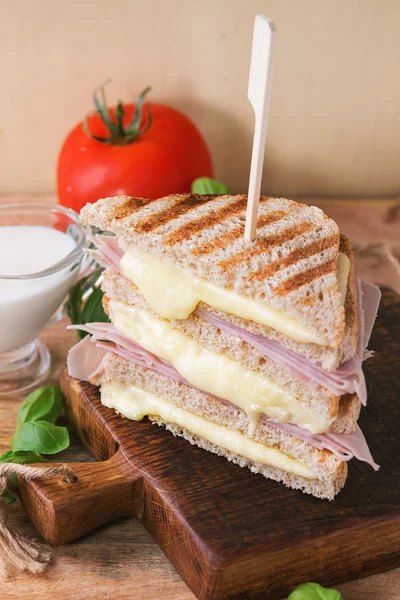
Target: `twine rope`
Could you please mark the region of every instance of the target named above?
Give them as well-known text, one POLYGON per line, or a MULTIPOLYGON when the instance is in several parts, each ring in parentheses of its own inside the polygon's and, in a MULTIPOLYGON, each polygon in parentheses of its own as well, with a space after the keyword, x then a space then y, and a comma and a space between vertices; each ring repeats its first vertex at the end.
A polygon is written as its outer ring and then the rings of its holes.
POLYGON ((50 546, 38 543, 23 536, 10 521, 9 514, 4 498, 4 494, 8 489, 11 476, 16 475, 25 481, 30 481, 34 479, 44 479, 63 475, 64 480, 71 483, 76 480, 72 470, 68 465, 49 467, 37 467, 11 463, 1 463, 0 468, 0 571, 3 576, 12 575, 23 571, 36 574, 44 572, 52 557, 52 551, 50 546))

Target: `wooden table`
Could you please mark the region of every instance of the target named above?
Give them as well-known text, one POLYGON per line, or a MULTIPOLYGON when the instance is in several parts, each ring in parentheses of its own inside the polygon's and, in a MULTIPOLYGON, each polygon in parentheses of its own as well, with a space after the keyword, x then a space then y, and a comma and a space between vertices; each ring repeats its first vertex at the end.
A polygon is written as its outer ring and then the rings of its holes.
MULTIPOLYGON (((56 550, 54 560, 46 573, 40 576, 19 575, 17 579, 1 581, 0 598, 14 599, 37 598, 44 600, 82 599, 111 600, 194 600, 194 596, 150 536, 138 522, 132 519, 125 519, 103 527, 87 536, 56 550)), ((397 258, 400 251, 400 208, 392 201, 369 201, 356 204, 352 201, 337 201, 307 200, 307 202, 322 206, 327 213, 338 221, 342 231, 350 236, 358 252, 358 269, 364 278, 382 284, 390 285, 400 293, 400 268, 397 258)), ((400 568, 395 570, 361 579, 338 586, 345 600, 400 600, 400 568)), ((67 350, 76 340, 76 334, 65 330, 67 318, 44 332, 42 337, 52 354, 52 369, 48 383, 55 384, 65 363, 67 350)), ((0 452, 6 450, 14 430, 21 397, 11 397, 0 401, 0 452)), ((57 461, 91 461, 91 457, 78 440, 72 437, 72 443, 69 449, 57 457, 57 461)), ((35 531, 27 519, 19 503, 15 502, 10 508, 12 516, 24 531, 33 535, 35 531)), ((50 197, 40 201, 52 201, 50 197)), ((0 202, 11 201, 3 198, 0 202)), ((20 202, 28 198, 18 198, 20 202)))

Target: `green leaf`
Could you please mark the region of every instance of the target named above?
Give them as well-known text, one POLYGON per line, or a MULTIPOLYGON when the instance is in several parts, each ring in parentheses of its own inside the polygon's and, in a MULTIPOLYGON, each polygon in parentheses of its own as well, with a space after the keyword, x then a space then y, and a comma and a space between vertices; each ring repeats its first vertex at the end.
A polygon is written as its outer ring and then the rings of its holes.
MULTIPOLYGON (((78 281, 71 290, 67 304, 67 311, 73 325, 74 324, 83 324, 94 320, 104 322, 110 322, 102 306, 102 301, 103 293, 100 288, 95 288, 94 286, 101 274, 103 268, 97 268, 94 272, 78 281), (91 292, 85 304, 82 297, 91 290, 91 292)), ((78 329, 78 335, 81 340, 88 334, 78 329)))
POLYGON ((3 495, 3 498, 6 504, 10 504, 11 503, 17 499, 17 497, 13 490, 18 488, 18 479, 16 475, 12 474, 10 477, 10 484, 12 489, 7 489, 3 495))
POLYGON ((9 450, 0 456, 0 462, 4 463, 9 462, 7 463, 22 464, 41 463, 45 462, 42 456, 36 452, 30 451, 18 451, 14 452, 11 450, 9 450))
POLYGON ((109 318, 105 312, 102 304, 102 300, 104 293, 100 288, 95 288, 88 298, 83 309, 82 316, 83 318, 82 323, 99 322, 109 322, 109 318))
POLYGON ((0 462, 2 463, 13 462, 13 458, 14 454, 12 451, 13 450, 8 450, 1 455, 0 456, 0 462))
POLYGON ((44 420, 54 424, 61 411, 63 403, 61 390, 59 386, 43 386, 33 391, 23 402, 20 408, 18 418, 18 428, 27 422, 32 422, 40 420, 44 420))
POLYGON ((93 272, 77 281, 70 291, 69 297, 66 305, 68 314, 73 324, 82 324, 83 295, 92 289, 99 277, 102 271, 100 267, 94 270, 93 272))
MULTIPOLYGON (((59 427, 54 424, 62 408, 62 394, 59 386, 42 386, 34 391, 25 398, 19 410, 17 430, 11 441, 12 450, 8 450, 0 455, 0 463, 27 464, 46 462, 40 454, 54 454, 69 447, 69 437, 68 430, 64 427, 59 427)), ((12 489, 7 489, 2 496, 6 504, 13 502, 17 497, 12 489)), ((18 488, 18 477, 13 473, 10 477, 10 488, 18 488)))
POLYGON ((88 278, 89 277, 85 277, 80 280, 71 288, 68 300, 66 304, 67 312, 72 324, 78 324, 82 323, 82 297, 85 291, 84 285, 88 278))
POLYGON ((60 427, 43 420, 41 420, 31 423, 25 423, 20 427, 11 440, 11 447, 14 452, 21 451, 31 451, 43 454, 54 454, 66 449, 69 445, 69 435, 66 427, 60 427))
POLYGON ((16 500, 17 498, 17 497, 14 492, 10 491, 11 490, 6 490, 3 495, 3 497, 5 504, 10 504, 16 500))
POLYGON ((341 595, 337 590, 325 588, 316 583, 306 583, 298 586, 289 596, 287 600, 343 600, 341 595))
POLYGON ((219 182, 206 177, 202 177, 197 179, 193 181, 191 189, 192 193, 195 193, 200 195, 209 194, 229 194, 230 192, 227 186, 219 182))
POLYGON ((13 458, 12 462, 16 464, 24 464, 41 463, 45 462, 44 458, 39 453, 32 451, 17 451, 13 453, 13 458))

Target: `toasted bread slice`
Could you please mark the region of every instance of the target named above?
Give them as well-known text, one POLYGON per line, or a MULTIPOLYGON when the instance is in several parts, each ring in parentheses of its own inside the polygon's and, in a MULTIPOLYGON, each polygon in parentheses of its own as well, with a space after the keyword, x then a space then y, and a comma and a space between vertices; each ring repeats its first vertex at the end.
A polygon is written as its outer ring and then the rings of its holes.
POLYGON ((250 468, 253 472, 262 474, 266 477, 283 483, 289 487, 311 494, 319 498, 333 499, 343 486, 347 475, 347 464, 339 460, 328 450, 318 449, 288 434, 273 428, 267 421, 261 420, 252 435, 248 435, 248 420, 246 414, 235 406, 223 402, 212 396, 174 381, 158 373, 131 363, 109 351, 103 363, 104 370, 91 381, 96 385, 115 381, 144 390, 194 414, 204 418, 211 422, 240 432, 254 441, 277 449, 305 465, 315 474, 315 478, 306 478, 281 469, 256 462, 215 445, 203 437, 198 436, 172 422, 165 421, 158 415, 148 415, 152 421, 167 428, 175 435, 182 436, 191 443, 222 456, 235 463, 250 468))
MULTIPOLYGON (((351 394, 341 397, 337 396, 320 386, 313 388, 308 387, 305 383, 294 378, 290 371, 262 354, 235 334, 229 334, 214 327, 197 314, 192 314, 189 318, 182 320, 174 320, 170 322, 172 326, 209 350, 226 356, 242 365, 249 371, 259 372, 278 385, 284 387, 300 402, 327 420, 333 420, 330 431, 339 433, 343 432, 348 433, 355 430, 361 404, 356 394, 351 394)), ((111 269, 107 269, 104 273, 102 287, 105 294, 103 302, 106 311, 113 321, 112 303, 108 299, 134 305, 158 318, 134 284, 111 269)))
MULTIPOLYGON (((354 354, 357 337, 353 335, 345 345, 346 315, 339 289, 337 267, 341 241, 338 226, 319 209, 284 199, 261 197, 259 210, 257 239, 253 243, 243 238, 247 196, 201 196, 190 194, 180 194, 153 201, 139 198, 119 197, 104 199, 83 208, 81 212, 82 222, 116 234, 122 248, 126 250, 131 243, 158 256, 162 260, 178 267, 189 276, 209 280, 217 286, 232 289, 280 311, 297 320, 326 342, 326 346, 311 344, 297 344, 281 335, 275 336, 290 347, 306 346, 308 354, 325 363, 327 368, 354 354)), ((276 332, 266 327, 252 323, 272 338, 276 332)))

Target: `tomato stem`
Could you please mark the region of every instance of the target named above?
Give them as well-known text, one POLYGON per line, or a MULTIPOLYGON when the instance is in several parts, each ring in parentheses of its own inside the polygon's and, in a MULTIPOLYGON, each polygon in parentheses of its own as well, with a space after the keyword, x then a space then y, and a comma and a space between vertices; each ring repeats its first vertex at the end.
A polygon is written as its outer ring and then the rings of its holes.
POLYGON ((146 119, 143 123, 143 108, 145 97, 151 88, 149 87, 145 88, 138 98, 136 103, 135 110, 132 120, 128 126, 124 127, 123 121, 125 114, 125 109, 121 100, 118 101, 113 114, 115 120, 112 119, 112 114, 107 105, 104 88, 110 80, 108 80, 104 83, 99 85, 93 92, 93 99, 95 107, 95 112, 87 115, 83 122, 83 128, 86 134, 92 139, 101 143, 112 145, 125 145, 133 143, 139 136, 144 134, 148 130, 152 123, 152 116, 150 107, 147 103, 147 112, 146 119), (109 134, 107 137, 97 136, 90 131, 88 121, 89 115, 98 114, 106 127, 109 134), (98 96, 100 90, 100 100, 98 96))

